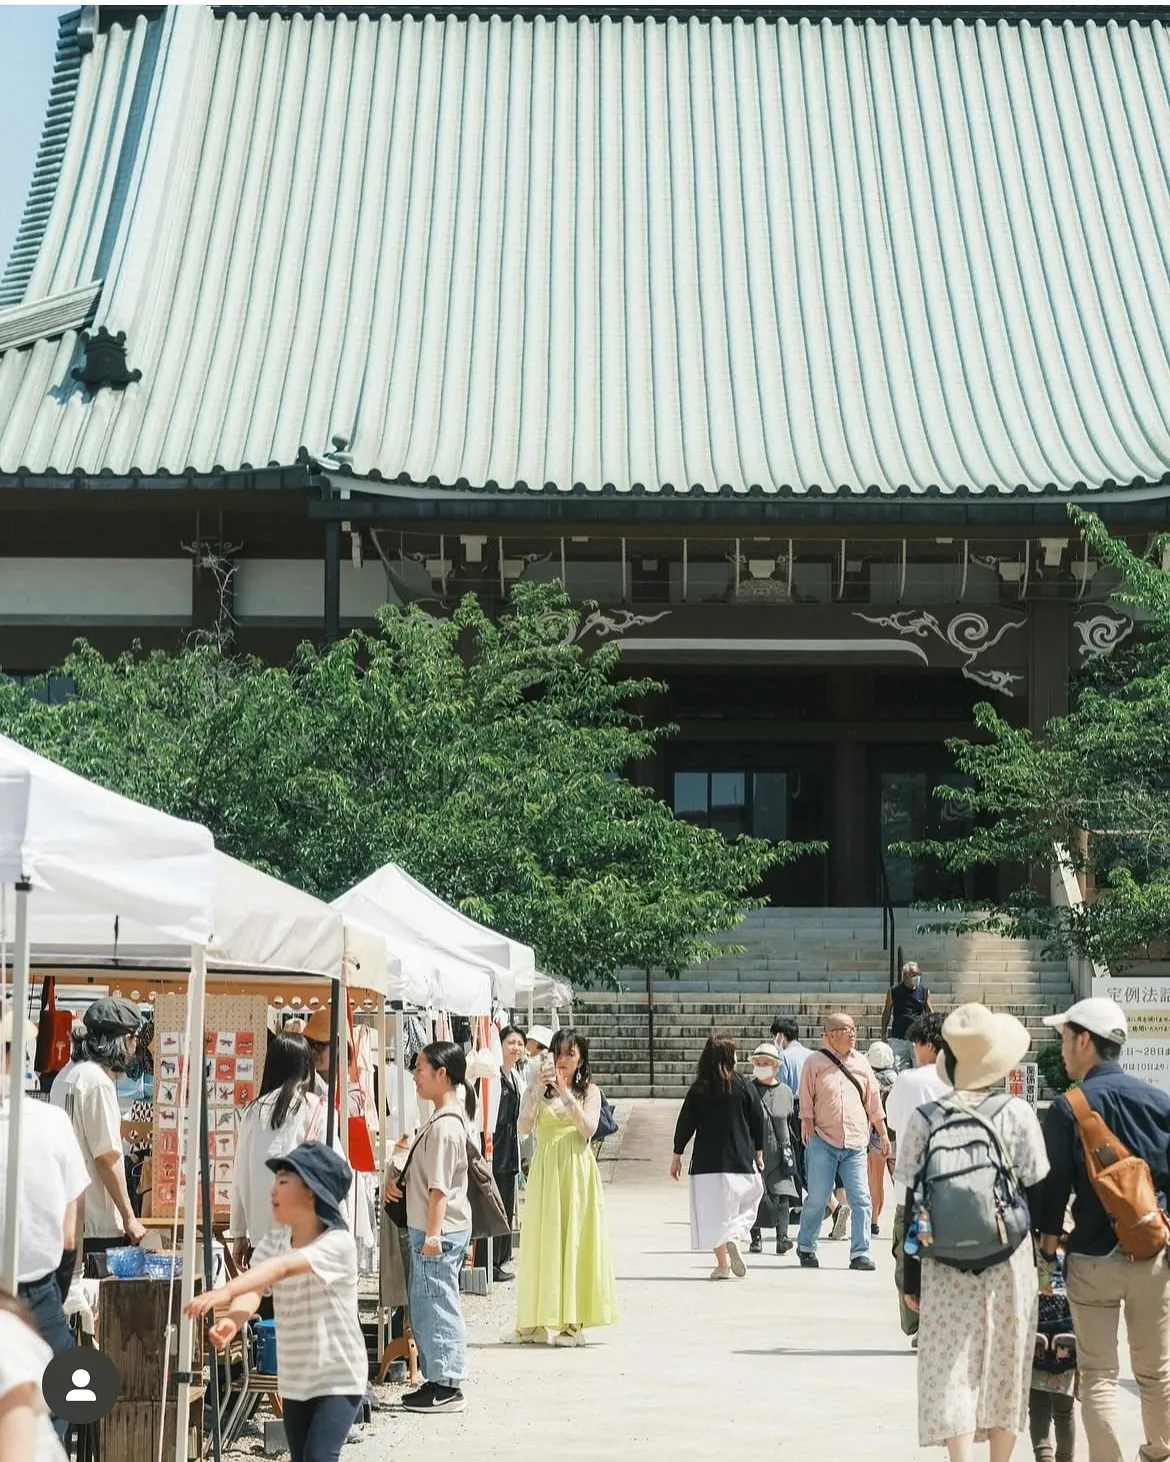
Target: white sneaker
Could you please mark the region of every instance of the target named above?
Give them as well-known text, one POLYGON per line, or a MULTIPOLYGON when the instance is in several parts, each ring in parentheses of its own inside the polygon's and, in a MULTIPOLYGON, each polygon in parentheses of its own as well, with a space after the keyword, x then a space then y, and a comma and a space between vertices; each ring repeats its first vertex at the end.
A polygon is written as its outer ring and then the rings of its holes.
POLYGON ((746 1266, 737 1244, 733 1241, 729 1241, 726 1245, 731 1271, 737 1279, 745 1277, 747 1272, 746 1266))
POLYGON ((501 1333, 499 1342, 505 1345, 547 1345, 549 1341, 549 1333, 547 1329, 540 1327, 535 1329, 523 1330, 512 1329, 501 1333))
POLYGON ((553 1345, 560 1348, 571 1348, 584 1346, 585 1340, 583 1331, 579 1328, 571 1328, 557 1334, 553 1339, 553 1345))
POLYGON ((845 1238, 851 1217, 851 1210, 848 1204, 841 1203, 838 1207, 833 1217, 832 1227, 829 1236, 830 1240, 841 1240, 845 1238))
POLYGON ((730 1268, 717 1267, 710 1273, 709 1278, 713 1281, 729 1281, 732 1277, 732 1272, 730 1268))

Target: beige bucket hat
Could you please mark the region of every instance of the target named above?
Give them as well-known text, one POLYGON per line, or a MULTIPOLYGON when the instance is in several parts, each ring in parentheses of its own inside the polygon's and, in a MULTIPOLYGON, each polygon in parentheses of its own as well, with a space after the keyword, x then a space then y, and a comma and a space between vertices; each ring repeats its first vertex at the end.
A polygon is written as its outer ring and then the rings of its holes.
MULTIPOLYGON (((1031 1043, 1030 1033, 1017 1018, 1007 1013, 993 1011, 978 1003, 968 1003, 957 1008, 947 1017, 942 1030, 943 1038, 955 1058, 955 1088, 962 1090, 982 1090, 998 1084, 1023 1059, 1031 1043)), ((946 1080, 945 1052, 939 1056, 937 1065, 940 1075, 946 1080)))

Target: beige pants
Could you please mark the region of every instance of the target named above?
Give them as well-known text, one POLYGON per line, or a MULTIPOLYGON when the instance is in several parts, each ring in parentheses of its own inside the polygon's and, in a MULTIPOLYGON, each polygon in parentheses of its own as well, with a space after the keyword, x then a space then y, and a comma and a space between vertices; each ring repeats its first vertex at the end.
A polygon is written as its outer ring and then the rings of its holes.
POLYGON ((1140 1395, 1145 1441, 1139 1452, 1140 1462, 1170 1462, 1170 1266, 1165 1253, 1152 1261, 1132 1262, 1121 1256, 1092 1258, 1076 1254, 1068 1256, 1067 1290, 1074 1321, 1081 1384, 1082 1414, 1089 1445, 1089 1462, 1127 1462, 1117 1433, 1118 1346, 1119 1318, 1124 1307, 1132 1364, 1140 1395))

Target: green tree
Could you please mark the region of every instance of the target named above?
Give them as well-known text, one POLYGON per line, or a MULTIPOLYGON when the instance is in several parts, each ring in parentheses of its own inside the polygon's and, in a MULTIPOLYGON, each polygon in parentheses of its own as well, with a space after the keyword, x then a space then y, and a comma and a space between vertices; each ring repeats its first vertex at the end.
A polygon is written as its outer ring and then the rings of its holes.
POLYGON ((1044 938, 1055 953, 1072 953, 1117 968, 1170 936, 1170 575, 1111 536, 1095 514, 1070 509, 1094 557, 1120 570, 1124 586, 1115 597, 1143 611, 1143 625, 1130 644, 1099 660, 1077 679, 1069 714, 1052 719, 1039 736, 1007 724, 990 704, 978 705, 973 719, 987 741, 951 741, 958 770, 971 780, 967 787, 940 787, 939 794, 975 814, 977 830, 953 840, 921 843, 903 851, 935 856, 953 872, 1002 863, 1050 872, 1058 866, 1057 846, 1064 848, 1073 873, 1091 878, 1097 896, 1071 911, 1050 906, 1021 873, 1019 888, 997 906, 937 905, 959 919, 931 921, 964 930, 993 929, 1009 935, 1044 938))
POLYGON ((473 917, 534 946, 542 968, 580 984, 613 983, 620 967, 657 968, 672 974, 725 948, 707 931, 731 929, 754 903, 746 894, 769 868, 812 848, 745 838, 733 842, 677 819, 669 807, 622 775, 630 764, 649 755, 666 732, 647 726, 631 707, 662 690, 654 681, 621 678, 616 644, 586 653, 580 643, 582 615, 558 587, 519 585, 497 623, 469 595, 448 620, 437 621, 417 609, 383 608, 376 633, 356 632, 322 652, 304 644, 290 667, 274 669, 205 644, 174 655, 127 653, 110 662, 82 642, 62 668, 77 691, 64 705, 44 705, 13 684, 0 686, 0 728, 32 748, 118 791, 209 826, 222 849, 328 899, 386 862, 394 861, 473 917))

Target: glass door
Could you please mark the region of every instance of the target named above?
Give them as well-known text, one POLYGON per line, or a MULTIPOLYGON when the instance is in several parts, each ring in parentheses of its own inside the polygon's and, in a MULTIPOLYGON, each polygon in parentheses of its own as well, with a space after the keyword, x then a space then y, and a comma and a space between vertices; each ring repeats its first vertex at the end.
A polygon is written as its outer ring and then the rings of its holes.
MULTIPOLYGON (((948 840, 968 834, 975 827, 971 815, 960 805, 939 796, 939 787, 964 785, 965 779, 956 772, 944 747, 924 746, 908 748, 882 748, 876 773, 876 792, 879 857, 884 863, 892 900, 897 907, 916 903, 995 896, 996 869, 971 870, 964 874, 950 872, 936 859, 892 851, 893 844, 948 840)), ((879 874, 876 898, 882 898, 879 874)))
MULTIPOLYGON (((729 839, 746 834, 774 841, 827 840, 829 783, 826 771, 815 766, 772 768, 699 769, 697 756, 682 763, 672 776, 671 801, 676 814, 701 826, 714 828, 729 839)), ((828 866, 825 854, 803 857, 766 874, 761 886, 752 893, 777 905, 822 906, 828 902, 828 866)))

